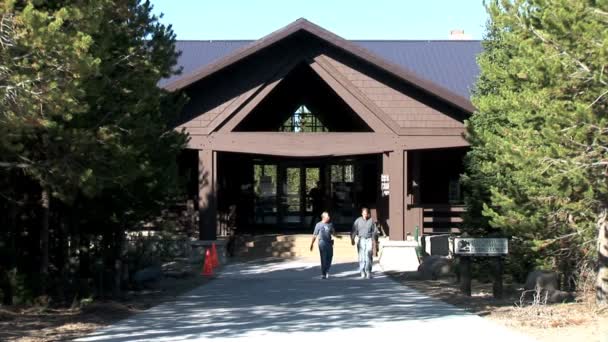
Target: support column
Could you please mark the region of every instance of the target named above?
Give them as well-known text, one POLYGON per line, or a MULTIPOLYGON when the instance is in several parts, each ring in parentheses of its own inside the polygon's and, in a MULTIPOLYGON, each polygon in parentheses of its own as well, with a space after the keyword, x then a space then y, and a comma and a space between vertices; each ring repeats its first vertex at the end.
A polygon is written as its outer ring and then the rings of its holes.
POLYGON ((383 196, 381 188, 381 175, 385 174, 389 174, 389 153, 385 152, 378 156, 378 162, 380 166, 379 171, 376 182, 377 192, 377 219, 382 225, 386 233, 390 235, 390 228, 387 223, 388 215, 388 196, 383 196))
POLYGON ((379 262, 383 271, 408 272, 416 271, 419 266, 419 260, 416 253, 417 242, 411 241, 407 241, 406 228, 407 217, 408 183, 408 152, 397 148, 389 154, 385 164, 388 166, 389 184, 388 208, 389 240, 382 239, 380 243, 381 255, 379 262))
POLYGON ((421 152, 420 150, 416 151, 412 151, 411 156, 412 183, 411 196, 410 204, 416 205, 421 203, 421 196, 420 192, 421 188, 420 180, 421 164, 421 160, 420 156, 421 152))
POLYGON ((216 152, 209 150, 198 150, 198 171, 199 219, 199 240, 215 240, 217 237, 217 210, 216 206, 217 200, 217 169, 216 152))
POLYGON ((399 150, 394 150, 396 151, 389 154, 389 182, 390 186, 389 203, 389 235, 391 240, 405 241, 405 218, 407 187, 407 151, 399 150))
POLYGON ((415 236, 415 230, 417 226, 419 229, 419 234, 423 234, 423 208, 415 206, 420 203, 420 151, 410 151, 408 158, 410 162, 409 169, 407 164, 408 160, 406 160, 406 169, 410 171, 411 175, 411 183, 407 178, 407 174, 406 177, 405 190, 407 194, 406 196, 405 227, 405 238, 408 239, 408 233, 411 237, 415 236))

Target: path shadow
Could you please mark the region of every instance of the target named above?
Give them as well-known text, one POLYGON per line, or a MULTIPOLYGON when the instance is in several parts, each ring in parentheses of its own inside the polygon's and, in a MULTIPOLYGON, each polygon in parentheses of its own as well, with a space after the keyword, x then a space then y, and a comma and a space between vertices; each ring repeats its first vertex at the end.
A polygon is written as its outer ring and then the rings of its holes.
POLYGON ((335 329, 364 328, 383 323, 408 320, 428 320, 449 316, 460 316, 466 313, 462 310, 429 298, 415 291, 400 285, 384 275, 379 274, 372 280, 359 279, 356 263, 333 264, 328 281, 320 279, 320 268, 314 263, 303 261, 282 262, 270 259, 262 262, 233 264, 225 268, 217 279, 180 297, 176 302, 163 304, 77 341, 107 341, 162 340, 181 341, 193 339, 246 337, 264 335, 270 333, 320 332, 335 329))

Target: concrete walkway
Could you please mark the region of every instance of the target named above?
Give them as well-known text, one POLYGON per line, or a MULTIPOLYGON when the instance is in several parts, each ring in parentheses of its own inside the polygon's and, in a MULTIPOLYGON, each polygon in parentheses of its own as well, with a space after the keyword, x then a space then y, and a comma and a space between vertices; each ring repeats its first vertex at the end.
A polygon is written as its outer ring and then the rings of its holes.
POLYGON ((319 342, 323 341, 344 342, 365 339, 369 341, 411 341, 524 342, 532 339, 450 305, 432 299, 412 289, 405 287, 378 273, 372 280, 359 279, 355 263, 333 265, 329 280, 321 280, 318 263, 306 261, 267 262, 233 264, 224 268, 217 279, 180 297, 178 301, 163 304, 96 332, 77 341, 244 341, 319 342))

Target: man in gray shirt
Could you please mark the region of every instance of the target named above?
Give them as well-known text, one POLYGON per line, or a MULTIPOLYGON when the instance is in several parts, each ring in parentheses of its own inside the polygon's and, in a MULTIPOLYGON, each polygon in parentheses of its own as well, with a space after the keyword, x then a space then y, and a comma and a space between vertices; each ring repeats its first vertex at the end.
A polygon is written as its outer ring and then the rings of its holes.
POLYGON ((328 272, 331 266, 333 255, 333 241, 332 237, 335 233, 333 226, 330 222, 330 215, 326 212, 321 213, 321 221, 316 224, 313 235, 310 247, 311 252, 313 249, 315 240, 318 238, 318 244, 320 253, 321 265, 322 279, 326 279, 330 276, 328 272))
POLYGON ((365 278, 369 279, 372 278, 372 274, 373 254, 375 250, 375 244, 378 233, 376 227, 370 214, 369 209, 364 207, 361 215, 353 224, 351 235, 351 244, 355 245, 355 237, 358 237, 357 246, 359 261, 359 270, 361 274, 361 278, 365 278))

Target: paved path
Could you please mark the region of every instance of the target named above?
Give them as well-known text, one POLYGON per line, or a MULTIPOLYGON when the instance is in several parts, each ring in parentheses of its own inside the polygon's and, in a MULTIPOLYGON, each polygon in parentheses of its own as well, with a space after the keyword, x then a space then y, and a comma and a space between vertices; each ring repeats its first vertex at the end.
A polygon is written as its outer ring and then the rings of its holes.
POLYGON ((217 279, 182 296, 178 301, 163 304, 110 326, 77 341, 224 341, 345 342, 370 338, 366 341, 411 341, 524 342, 533 340, 487 320, 430 298, 379 274, 372 280, 359 279, 354 263, 333 265, 328 281, 319 279, 320 270, 317 263, 302 261, 276 262, 232 264, 224 268, 217 279))

